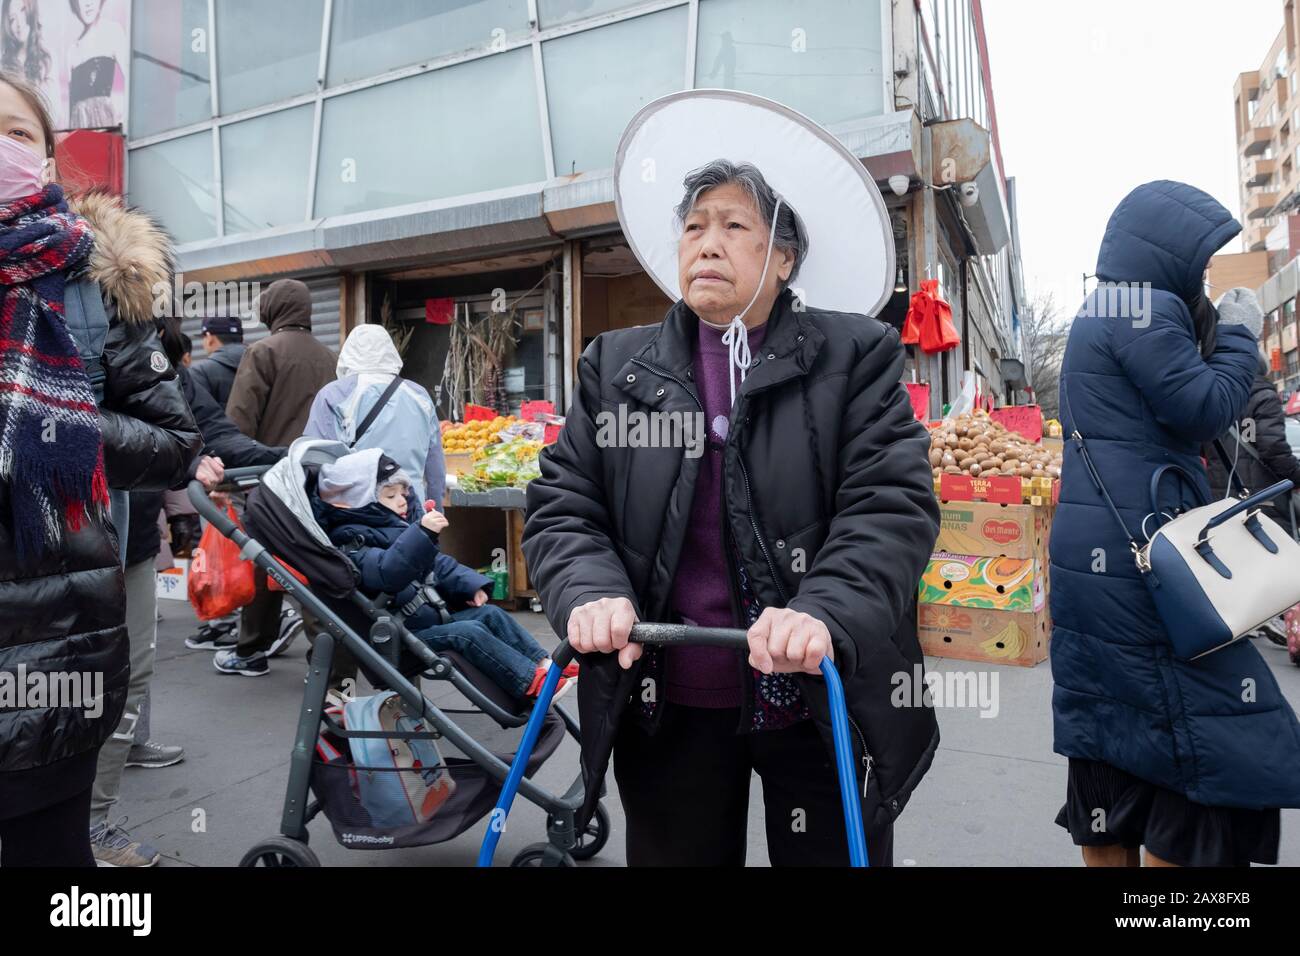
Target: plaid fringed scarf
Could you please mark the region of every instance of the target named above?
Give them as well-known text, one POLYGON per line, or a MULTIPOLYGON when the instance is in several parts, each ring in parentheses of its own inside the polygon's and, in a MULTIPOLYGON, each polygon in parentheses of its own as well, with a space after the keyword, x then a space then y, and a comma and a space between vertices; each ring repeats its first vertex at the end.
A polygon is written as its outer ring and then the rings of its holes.
POLYGON ((19 556, 38 556, 62 542, 65 526, 74 531, 108 504, 99 415, 92 387, 64 318, 64 297, 67 278, 84 270, 95 240, 87 221, 69 212, 61 186, 50 184, 40 193, 0 205, 0 481, 9 487, 9 521, 19 556))

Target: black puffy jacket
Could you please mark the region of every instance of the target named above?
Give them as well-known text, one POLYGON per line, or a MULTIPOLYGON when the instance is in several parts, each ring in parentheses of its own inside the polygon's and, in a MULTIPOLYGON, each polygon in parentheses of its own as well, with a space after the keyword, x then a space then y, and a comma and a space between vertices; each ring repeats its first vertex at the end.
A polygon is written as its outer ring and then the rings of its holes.
MULTIPOLYGON (((876 829, 896 819, 931 762, 940 737, 933 708, 892 706, 897 674, 910 683, 923 663, 913 616, 916 587, 939 530, 928 459, 928 437, 900 384, 904 355, 897 332, 874 318, 811 309, 795 311, 787 292, 775 304, 761 351, 739 391, 724 452, 724 519, 755 595, 763 606, 790 607, 823 620, 830 631, 856 737, 854 747, 866 826, 876 829)), ((523 550, 552 627, 563 636, 574 607, 602 597, 627 597, 643 621, 670 621, 672 587, 701 461, 677 448, 599 447, 596 416, 602 411, 697 413, 702 409, 691 381, 697 317, 679 300, 660 325, 604 333, 591 344, 579 363, 577 386, 561 437, 541 456, 541 476, 530 483, 523 550)), ((578 691, 587 800, 581 819, 590 815, 606 770, 617 726, 649 655, 625 673, 613 655, 585 655, 578 691)), ((798 675, 802 692, 829 748, 831 735, 826 690, 820 677, 798 675)))
POLYGON ((190 406, 203 439, 203 454, 220 458, 226 468, 272 465, 285 455, 286 448, 267 446, 243 434, 226 415, 223 406, 218 404, 194 371, 182 366, 177 370, 183 393, 190 406))
MULTIPOLYGON (((124 704, 129 674, 128 640, 124 624, 125 602, 116 533, 107 519, 65 534, 63 546, 37 559, 17 560, 11 532, 0 523, 0 671, 48 676, 53 672, 102 675, 102 708, 0 706, 0 814, 14 811, 14 803, 38 794, 54 799, 63 779, 60 771, 81 756, 89 760, 117 725, 124 704), (35 788, 32 774, 51 773, 35 788)), ((153 322, 154 288, 172 288, 170 245, 162 231, 143 215, 126 209, 113 197, 96 193, 70 205, 93 226, 97 238, 89 272, 103 293, 110 325, 102 359, 106 376, 101 411, 106 470, 111 488, 158 492, 181 483, 200 445, 200 437, 162 348, 153 322)), ((0 515, 9 513, 9 486, 0 484, 0 515)))
MULTIPOLYGON (((1239 418, 1244 445, 1241 449, 1230 433, 1222 436, 1219 443, 1231 462, 1235 455, 1237 479, 1253 494, 1287 478, 1300 490, 1300 463, 1287 439, 1283 406, 1276 388, 1267 378, 1267 367, 1261 358, 1261 369, 1252 384, 1246 406, 1239 418), (1254 457, 1248 449, 1252 449, 1259 458, 1254 457)), ((1215 497, 1223 497, 1229 485, 1228 472, 1215 448, 1211 445, 1202 450, 1207 462, 1210 486, 1215 497)), ((1268 515, 1285 529, 1292 530, 1291 512, 1287 496, 1281 496, 1264 508, 1268 515)))

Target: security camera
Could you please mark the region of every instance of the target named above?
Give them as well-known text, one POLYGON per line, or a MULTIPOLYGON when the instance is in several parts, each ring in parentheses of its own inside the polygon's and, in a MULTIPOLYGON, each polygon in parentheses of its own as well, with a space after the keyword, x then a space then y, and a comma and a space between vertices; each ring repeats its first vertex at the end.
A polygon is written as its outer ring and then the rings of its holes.
POLYGON ((907 175, 899 174, 888 177, 888 184, 895 195, 900 197, 906 195, 910 186, 910 180, 907 175))
POLYGON ((959 200, 962 206, 966 208, 972 208, 979 202, 979 192, 977 184, 973 181, 960 184, 959 189, 959 200))

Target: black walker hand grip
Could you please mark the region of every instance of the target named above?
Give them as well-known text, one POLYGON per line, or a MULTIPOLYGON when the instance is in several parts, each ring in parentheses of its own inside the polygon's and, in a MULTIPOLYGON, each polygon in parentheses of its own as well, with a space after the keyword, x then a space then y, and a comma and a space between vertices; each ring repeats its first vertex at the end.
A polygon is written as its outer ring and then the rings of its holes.
MULTIPOLYGON (((710 628, 682 624, 636 623, 629 636, 629 642, 644 644, 690 646, 712 646, 738 650, 748 650, 747 631, 740 629, 710 628)), ((563 669, 573 658, 576 652, 566 639, 551 658, 563 669)))

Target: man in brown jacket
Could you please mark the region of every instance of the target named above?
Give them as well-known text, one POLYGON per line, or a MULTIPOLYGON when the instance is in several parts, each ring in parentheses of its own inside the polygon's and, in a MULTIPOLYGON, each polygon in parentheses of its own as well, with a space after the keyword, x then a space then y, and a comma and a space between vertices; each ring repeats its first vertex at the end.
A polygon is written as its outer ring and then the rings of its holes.
MULTIPOLYGON (((302 435, 315 394, 336 377, 336 355, 311 335, 311 296, 306 284, 289 278, 272 283, 257 299, 258 318, 267 325, 270 335, 247 347, 232 385, 226 413, 243 433, 269 446, 287 446, 302 435)), ((282 593, 267 591, 265 574, 259 569, 255 576, 257 592, 253 601, 241 610, 237 647, 217 651, 213 664, 220 673, 260 676, 268 672, 267 658, 283 650, 301 628, 299 619, 281 621, 282 593)))
POLYGON ((299 280, 287 279, 273 282, 258 298, 259 319, 269 328, 270 335, 247 347, 232 386, 226 411, 229 418, 248 436, 270 446, 286 446, 303 434, 312 402, 318 391, 336 377, 337 356, 311 335, 311 297, 307 286, 299 280))

